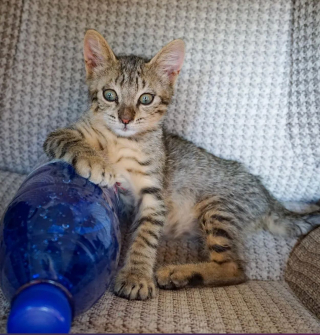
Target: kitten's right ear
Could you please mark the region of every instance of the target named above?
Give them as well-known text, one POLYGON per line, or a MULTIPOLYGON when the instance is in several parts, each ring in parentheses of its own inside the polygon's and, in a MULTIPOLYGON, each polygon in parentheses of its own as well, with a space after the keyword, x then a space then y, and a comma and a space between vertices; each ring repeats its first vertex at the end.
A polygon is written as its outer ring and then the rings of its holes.
POLYGON ((103 66, 107 64, 111 64, 117 61, 115 55, 106 41, 97 31, 93 30, 87 30, 84 40, 84 55, 87 77, 91 76, 91 75, 96 68, 103 66))

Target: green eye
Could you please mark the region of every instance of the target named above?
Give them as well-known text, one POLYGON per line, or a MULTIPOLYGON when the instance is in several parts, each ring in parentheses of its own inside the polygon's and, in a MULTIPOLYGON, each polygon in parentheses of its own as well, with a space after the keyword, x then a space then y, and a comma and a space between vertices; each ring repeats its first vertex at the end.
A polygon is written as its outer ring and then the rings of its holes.
POLYGON ((111 89, 108 89, 103 91, 103 95, 106 100, 112 102, 116 101, 118 97, 117 96, 117 95, 115 91, 111 89))
POLYGON ((147 105, 151 104, 152 100, 153 102, 154 96, 152 94, 146 93, 144 94, 142 94, 139 99, 140 103, 144 104, 142 105, 147 105))

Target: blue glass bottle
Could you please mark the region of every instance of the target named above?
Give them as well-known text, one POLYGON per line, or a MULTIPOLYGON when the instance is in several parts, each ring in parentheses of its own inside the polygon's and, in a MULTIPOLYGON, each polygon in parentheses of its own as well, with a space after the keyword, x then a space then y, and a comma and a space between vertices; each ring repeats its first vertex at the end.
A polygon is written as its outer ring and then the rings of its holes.
POLYGON ((72 166, 62 161, 53 161, 38 168, 28 176, 9 205, 2 219, 0 254, 0 284, 5 295, 11 302, 11 311, 8 321, 8 332, 15 333, 21 332, 30 333, 64 333, 69 331, 72 317, 89 309, 101 296, 109 286, 118 264, 120 244, 119 216, 121 207, 116 189, 102 189, 76 174, 72 166))

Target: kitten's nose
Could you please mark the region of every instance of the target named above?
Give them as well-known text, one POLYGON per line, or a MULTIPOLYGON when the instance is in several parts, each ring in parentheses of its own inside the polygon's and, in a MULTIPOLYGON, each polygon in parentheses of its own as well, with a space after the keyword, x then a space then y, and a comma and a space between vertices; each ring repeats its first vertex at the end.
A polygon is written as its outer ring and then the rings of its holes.
POLYGON ((132 120, 128 118, 121 118, 122 123, 127 124, 132 120))
POLYGON ((124 106, 121 106, 118 112, 118 116, 122 123, 126 125, 132 121, 133 121, 135 116, 135 112, 133 108, 124 106))

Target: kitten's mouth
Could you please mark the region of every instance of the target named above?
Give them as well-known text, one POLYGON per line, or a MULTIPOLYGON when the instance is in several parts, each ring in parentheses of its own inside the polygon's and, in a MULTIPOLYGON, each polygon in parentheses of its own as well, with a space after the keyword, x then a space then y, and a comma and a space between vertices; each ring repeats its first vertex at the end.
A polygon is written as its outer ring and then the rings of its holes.
POLYGON ((137 131, 135 128, 134 124, 124 124, 118 123, 116 126, 112 127, 112 129, 117 135, 125 137, 129 137, 134 135, 138 132, 137 131))
POLYGON ((124 125, 120 127, 115 129, 115 132, 121 136, 125 136, 125 137, 129 136, 133 136, 136 132, 133 128, 127 125, 124 125))

